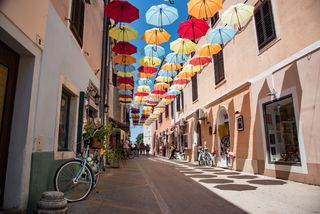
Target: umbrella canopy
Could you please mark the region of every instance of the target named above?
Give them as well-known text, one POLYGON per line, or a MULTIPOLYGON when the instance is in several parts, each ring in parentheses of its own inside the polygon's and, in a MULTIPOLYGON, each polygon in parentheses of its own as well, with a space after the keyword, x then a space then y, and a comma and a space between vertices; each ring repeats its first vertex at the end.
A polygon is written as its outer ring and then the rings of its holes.
POLYGON ((142 96, 147 96, 150 94, 147 92, 137 92, 136 91, 135 96, 139 96, 144 97, 142 96))
POLYGON ((169 90, 167 93, 167 95, 177 95, 181 93, 181 91, 179 90, 169 90))
POLYGON ((176 95, 167 95, 163 98, 168 99, 175 99, 176 97, 176 95))
POLYGON ((150 91, 150 87, 147 85, 140 85, 142 86, 138 86, 136 90, 138 92, 149 92, 150 91))
POLYGON ((136 96, 134 98, 134 102, 144 102, 148 99, 146 97, 136 96))
POLYGON ((190 82, 190 79, 182 79, 178 78, 180 79, 175 79, 173 83, 176 84, 186 84, 190 82))
POLYGON ((173 84, 170 88, 170 90, 175 90, 173 91, 182 90, 185 86, 185 84, 173 84))
POLYGON ((167 92, 163 89, 156 89, 154 90, 150 93, 155 94, 161 94, 162 95, 166 93, 167 92))
POLYGON ((220 45, 218 44, 214 44, 209 43, 202 45, 200 49, 197 50, 198 55, 201 56, 211 56, 218 53, 222 49, 220 45))
POLYGON ((134 73, 135 72, 129 72, 119 71, 116 73, 118 77, 133 77, 134 73))
POLYGON ((156 78, 156 81, 159 82, 171 82, 174 80, 170 77, 162 77, 160 76, 156 78))
POLYGON ((151 101, 147 101, 146 104, 147 105, 153 106, 158 104, 158 102, 154 101, 155 102, 151 101))
POLYGON ((147 79, 148 78, 142 78, 138 80, 138 84, 139 86, 144 85, 149 85, 153 82, 152 81, 147 79))
POLYGON ((136 58, 130 55, 118 55, 114 57, 113 56, 113 61, 119 64, 125 64, 127 65, 132 64, 136 62, 136 58))
POLYGON ((122 84, 129 84, 133 85, 134 83, 133 79, 132 78, 124 77, 120 77, 117 79, 117 83, 118 82, 122 84))
POLYGON ((112 49, 113 52, 120 54, 125 54, 129 55, 133 54, 137 52, 137 50, 136 46, 133 45, 128 42, 122 41, 120 41, 115 44, 115 45, 112 49))
POLYGON ((125 102, 131 102, 132 100, 133 99, 129 97, 125 98, 127 97, 119 97, 119 100, 125 102))
POLYGON ((185 66, 181 72, 179 73, 177 77, 180 78, 188 78, 193 76, 198 72, 201 70, 201 66, 195 66, 188 64, 190 65, 185 66))
POLYGON ((118 90, 118 93, 121 94, 132 95, 132 91, 130 90, 118 90))
POLYGON ((120 98, 124 98, 128 99, 129 97, 131 100, 132 96, 133 95, 120 94, 119 95, 120 98))
POLYGON ((154 44, 158 45, 166 42, 169 41, 171 35, 166 31, 163 29, 156 28, 152 28, 144 32, 142 38, 146 43, 150 44, 154 44))
POLYGON ((236 32, 233 28, 227 25, 225 26, 220 26, 213 29, 209 31, 206 37, 206 38, 210 43, 215 44, 223 44, 230 40, 235 36, 236 32))
POLYGON ((130 84, 121 84, 116 88, 123 90, 132 90, 135 88, 130 84))
POLYGON ((178 32, 181 38, 187 38, 185 39, 195 40, 205 35, 209 28, 209 27, 206 21, 202 19, 191 18, 184 22, 183 22, 179 25, 178 32))
POLYGON ((168 63, 173 64, 178 64, 186 62, 189 58, 189 55, 184 54, 170 53, 165 57, 165 61, 168 63))
POLYGON ((189 54, 193 52, 195 52, 196 44, 190 40, 189 39, 185 39, 179 38, 174 41, 170 43, 170 49, 176 53, 185 54, 189 54))
POLYGON ((116 64, 114 68, 117 72, 118 71, 133 72, 135 69, 136 68, 132 65, 128 65, 118 64, 117 65, 116 64))
POLYGON ((156 67, 150 66, 140 66, 138 69, 139 72, 144 73, 151 73, 149 74, 157 72, 158 69, 156 67))
POLYGON ((254 7, 250 5, 247 5, 242 3, 238 3, 229 7, 227 10, 225 10, 221 16, 221 22, 225 24, 232 25, 238 24, 240 29, 241 29, 241 23, 243 23, 249 19, 253 16, 254 7))
POLYGON ((152 94, 151 93, 150 98, 156 98, 160 99, 164 97, 164 95, 162 94, 152 94))
POLYGON ((140 72, 136 75, 140 78, 150 78, 154 76, 156 74, 153 73, 149 74, 151 73, 147 74, 149 73, 142 73, 140 72))
POLYGON ((175 77, 177 75, 177 71, 172 71, 160 70, 158 74, 158 76, 167 77, 175 77))
POLYGON ((190 0, 188 3, 188 14, 199 19, 205 18, 206 19, 215 15, 215 13, 222 9, 222 0, 190 0))
POLYGON ((163 70, 169 71, 173 71, 181 69, 183 67, 179 64, 171 64, 167 63, 165 64, 160 68, 163 70))
POLYGON ((196 57, 192 58, 189 62, 189 64, 196 65, 194 66, 199 65, 204 65, 209 63, 213 60, 209 57, 201 56, 200 57, 196 57))
POLYGON ((155 57, 143 57, 145 58, 141 58, 139 61, 140 65, 145 66, 155 66, 160 65, 161 61, 159 58, 155 57))
POLYGON ((117 40, 127 41, 132 40, 137 38, 138 34, 138 32, 132 28, 128 26, 118 26, 111 28, 109 31, 109 36, 114 39, 117 40))
POLYGON ((145 46, 144 48, 144 52, 145 56, 150 57, 160 57, 164 55, 165 53, 165 49, 163 47, 156 45, 148 44, 150 45, 145 46))
POLYGON ((177 9, 173 7, 168 6, 164 4, 159 4, 161 5, 155 5, 149 8, 147 12, 146 13, 146 22, 149 24, 154 25, 161 28, 166 25, 168 25, 172 23, 179 17, 177 9))
POLYGON ((105 12, 105 15, 117 22, 125 22, 130 23, 135 20, 139 18, 139 10, 127 1, 113 1, 104 6, 106 7, 104 8, 105 12))
POLYGON ((158 83, 157 82, 154 86, 155 89, 163 90, 169 88, 169 84, 162 82, 158 83))

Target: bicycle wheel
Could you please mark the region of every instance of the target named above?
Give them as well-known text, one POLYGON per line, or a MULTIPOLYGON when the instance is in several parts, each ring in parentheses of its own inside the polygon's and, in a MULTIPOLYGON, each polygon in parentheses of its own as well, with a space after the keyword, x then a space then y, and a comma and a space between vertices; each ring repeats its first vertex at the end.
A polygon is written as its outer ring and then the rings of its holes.
POLYGON ((83 200, 89 195, 93 187, 94 181, 94 175, 92 171, 88 165, 82 166, 82 161, 74 160, 70 160, 72 161, 67 162, 61 166, 57 171, 54 178, 54 186, 56 190, 64 193, 65 199, 69 202, 75 202, 83 200), (75 180, 77 176, 83 169, 83 173, 79 177, 78 181, 75 180))
POLYGON ((99 180, 101 172, 103 171, 103 163, 101 159, 97 162, 93 164, 95 165, 92 167, 94 172, 94 176, 95 180, 94 179, 94 184, 93 188, 95 188, 99 180))

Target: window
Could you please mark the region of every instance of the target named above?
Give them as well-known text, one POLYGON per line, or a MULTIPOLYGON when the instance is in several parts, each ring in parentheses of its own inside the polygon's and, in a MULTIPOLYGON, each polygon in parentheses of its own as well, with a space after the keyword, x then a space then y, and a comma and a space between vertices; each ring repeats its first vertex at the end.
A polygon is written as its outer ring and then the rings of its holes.
POLYGON ((157 131, 158 127, 158 120, 156 120, 156 126, 155 128, 157 131))
POLYGON ((257 36, 259 50, 263 48, 264 47, 276 37, 273 15, 272 9, 271 0, 265 0, 255 9, 254 14, 255 23, 257 36))
POLYGON ((177 111, 178 113, 181 109, 180 106, 181 108, 180 103, 180 101, 181 97, 180 99, 181 94, 179 94, 178 96, 177 94, 176 101, 176 105, 177 111))
POLYGON ((168 118, 169 114, 169 106, 167 104, 165 107, 165 118, 168 118))
POLYGON ((299 146, 298 138, 297 134, 298 132, 295 118, 293 101, 292 96, 287 96, 279 100, 267 103, 263 105, 264 113, 264 121, 265 125, 267 146, 269 155, 269 162, 279 164, 288 164, 301 165, 299 146))
POLYGON ((113 72, 112 75, 112 82, 113 86, 115 86, 116 88, 117 84, 117 74, 113 72))
POLYGON ((63 87, 62 92, 60 108, 59 130, 58 145, 58 151, 67 151, 69 147, 69 142, 70 122, 70 112, 71 106, 72 94, 69 92, 64 88, 63 87))
POLYGON ((159 116, 159 123, 162 123, 162 112, 159 116))
POLYGON ((211 22, 211 27, 214 27, 217 22, 219 19, 219 12, 217 12, 214 16, 210 18, 211 22))
POLYGON ((172 101, 171 106, 171 118, 174 118, 174 103, 172 101))
POLYGON ((84 19, 85 7, 85 3, 81 0, 73 0, 72 3, 71 13, 70 28, 76 39, 81 47, 82 47, 83 39, 84 19))
POLYGON ((223 50, 222 50, 217 54, 213 55, 214 61, 214 68, 215 80, 215 84, 217 84, 221 82, 221 81, 225 79, 224 69, 223 54, 223 50))
POLYGON ((185 109, 184 108, 184 94, 182 90, 180 95, 181 99, 181 110, 185 109))
POLYGON ((198 99, 198 94, 197 79, 197 74, 193 76, 192 79, 192 101, 194 101, 198 99))

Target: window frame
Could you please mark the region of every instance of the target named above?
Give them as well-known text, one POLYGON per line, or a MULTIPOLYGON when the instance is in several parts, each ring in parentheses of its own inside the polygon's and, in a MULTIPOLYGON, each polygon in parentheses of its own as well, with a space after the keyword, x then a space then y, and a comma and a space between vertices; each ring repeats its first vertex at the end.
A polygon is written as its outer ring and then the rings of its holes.
POLYGON ((72 33, 80 46, 81 48, 83 45, 84 26, 85 10, 85 2, 82 0, 73 0, 71 1, 70 20, 70 25, 69 27, 72 33))
POLYGON ((198 83, 197 78, 197 74, 196 74, 191 78, 192 86, 192 101, 195 102, 198 100, 198 86, 197 81, 198 83))
POLYGON ((224 79, 225 81, 225 73, 224 64, 223 49, 218 53, 214 55, 213 54, 214 64, 214 71, 215 85, 217 85, 223 81, 224 79), (222 64, 221 66, 219 65, 222 64), (220 78, 217 78, 218 77, 220 78))

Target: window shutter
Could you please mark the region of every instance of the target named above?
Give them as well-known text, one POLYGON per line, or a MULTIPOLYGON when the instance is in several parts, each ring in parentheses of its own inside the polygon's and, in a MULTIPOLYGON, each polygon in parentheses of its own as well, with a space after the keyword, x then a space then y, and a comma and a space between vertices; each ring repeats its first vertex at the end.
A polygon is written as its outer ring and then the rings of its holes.
POLYGON ((225 79, 224 68, 223 54, 223 50, 221 50, 218 54, 214 55, 214 68, 215 80, 215 84, 217 84, 221 82, 221 81, 225 79))
POLYGON ((197 80, 197 74, 193 76, 192 79, 192 99, 194 102, 197 98, 198 100, 198 95, 197 80))
POLYGON ((82 0, 73 0, 72 3, 71 18, 70 25, 71 23, 70 28, 76 39, 81 47, 82 47, 83 41, 83 36, 84 22, 85 4, 82 0))
POLYGON ((169 114, 169 106, 167 104, 165 107, 165 118, 168 118, 169 114))
POLYGON ((172 101, 171 106, 171 118, 175 117, 174 116, 174 103, 172 101))
POLYGON ((79 99, 79 103, 78 120, 77 138, 77 143, 76 150, 77 154, 81 152, 81 146, 82 148, 81 141, 82 143, 83 122, 84 104, 84 102, 85 92, 81 91, 80 94, 79 99))
POLYGON ((177 95, 176 99, 177 103, 176 101, 177 112, 178 112, 182 109, 180 109, 180 104, 181 106, 180 101, 181 97, 180 96, 182 95, 178 94, 180 95, 177 95))
POLYGON ((181 97, 181 110, 185 109, 184 108, 184 94, 182 90, 180 95, 181 97))

